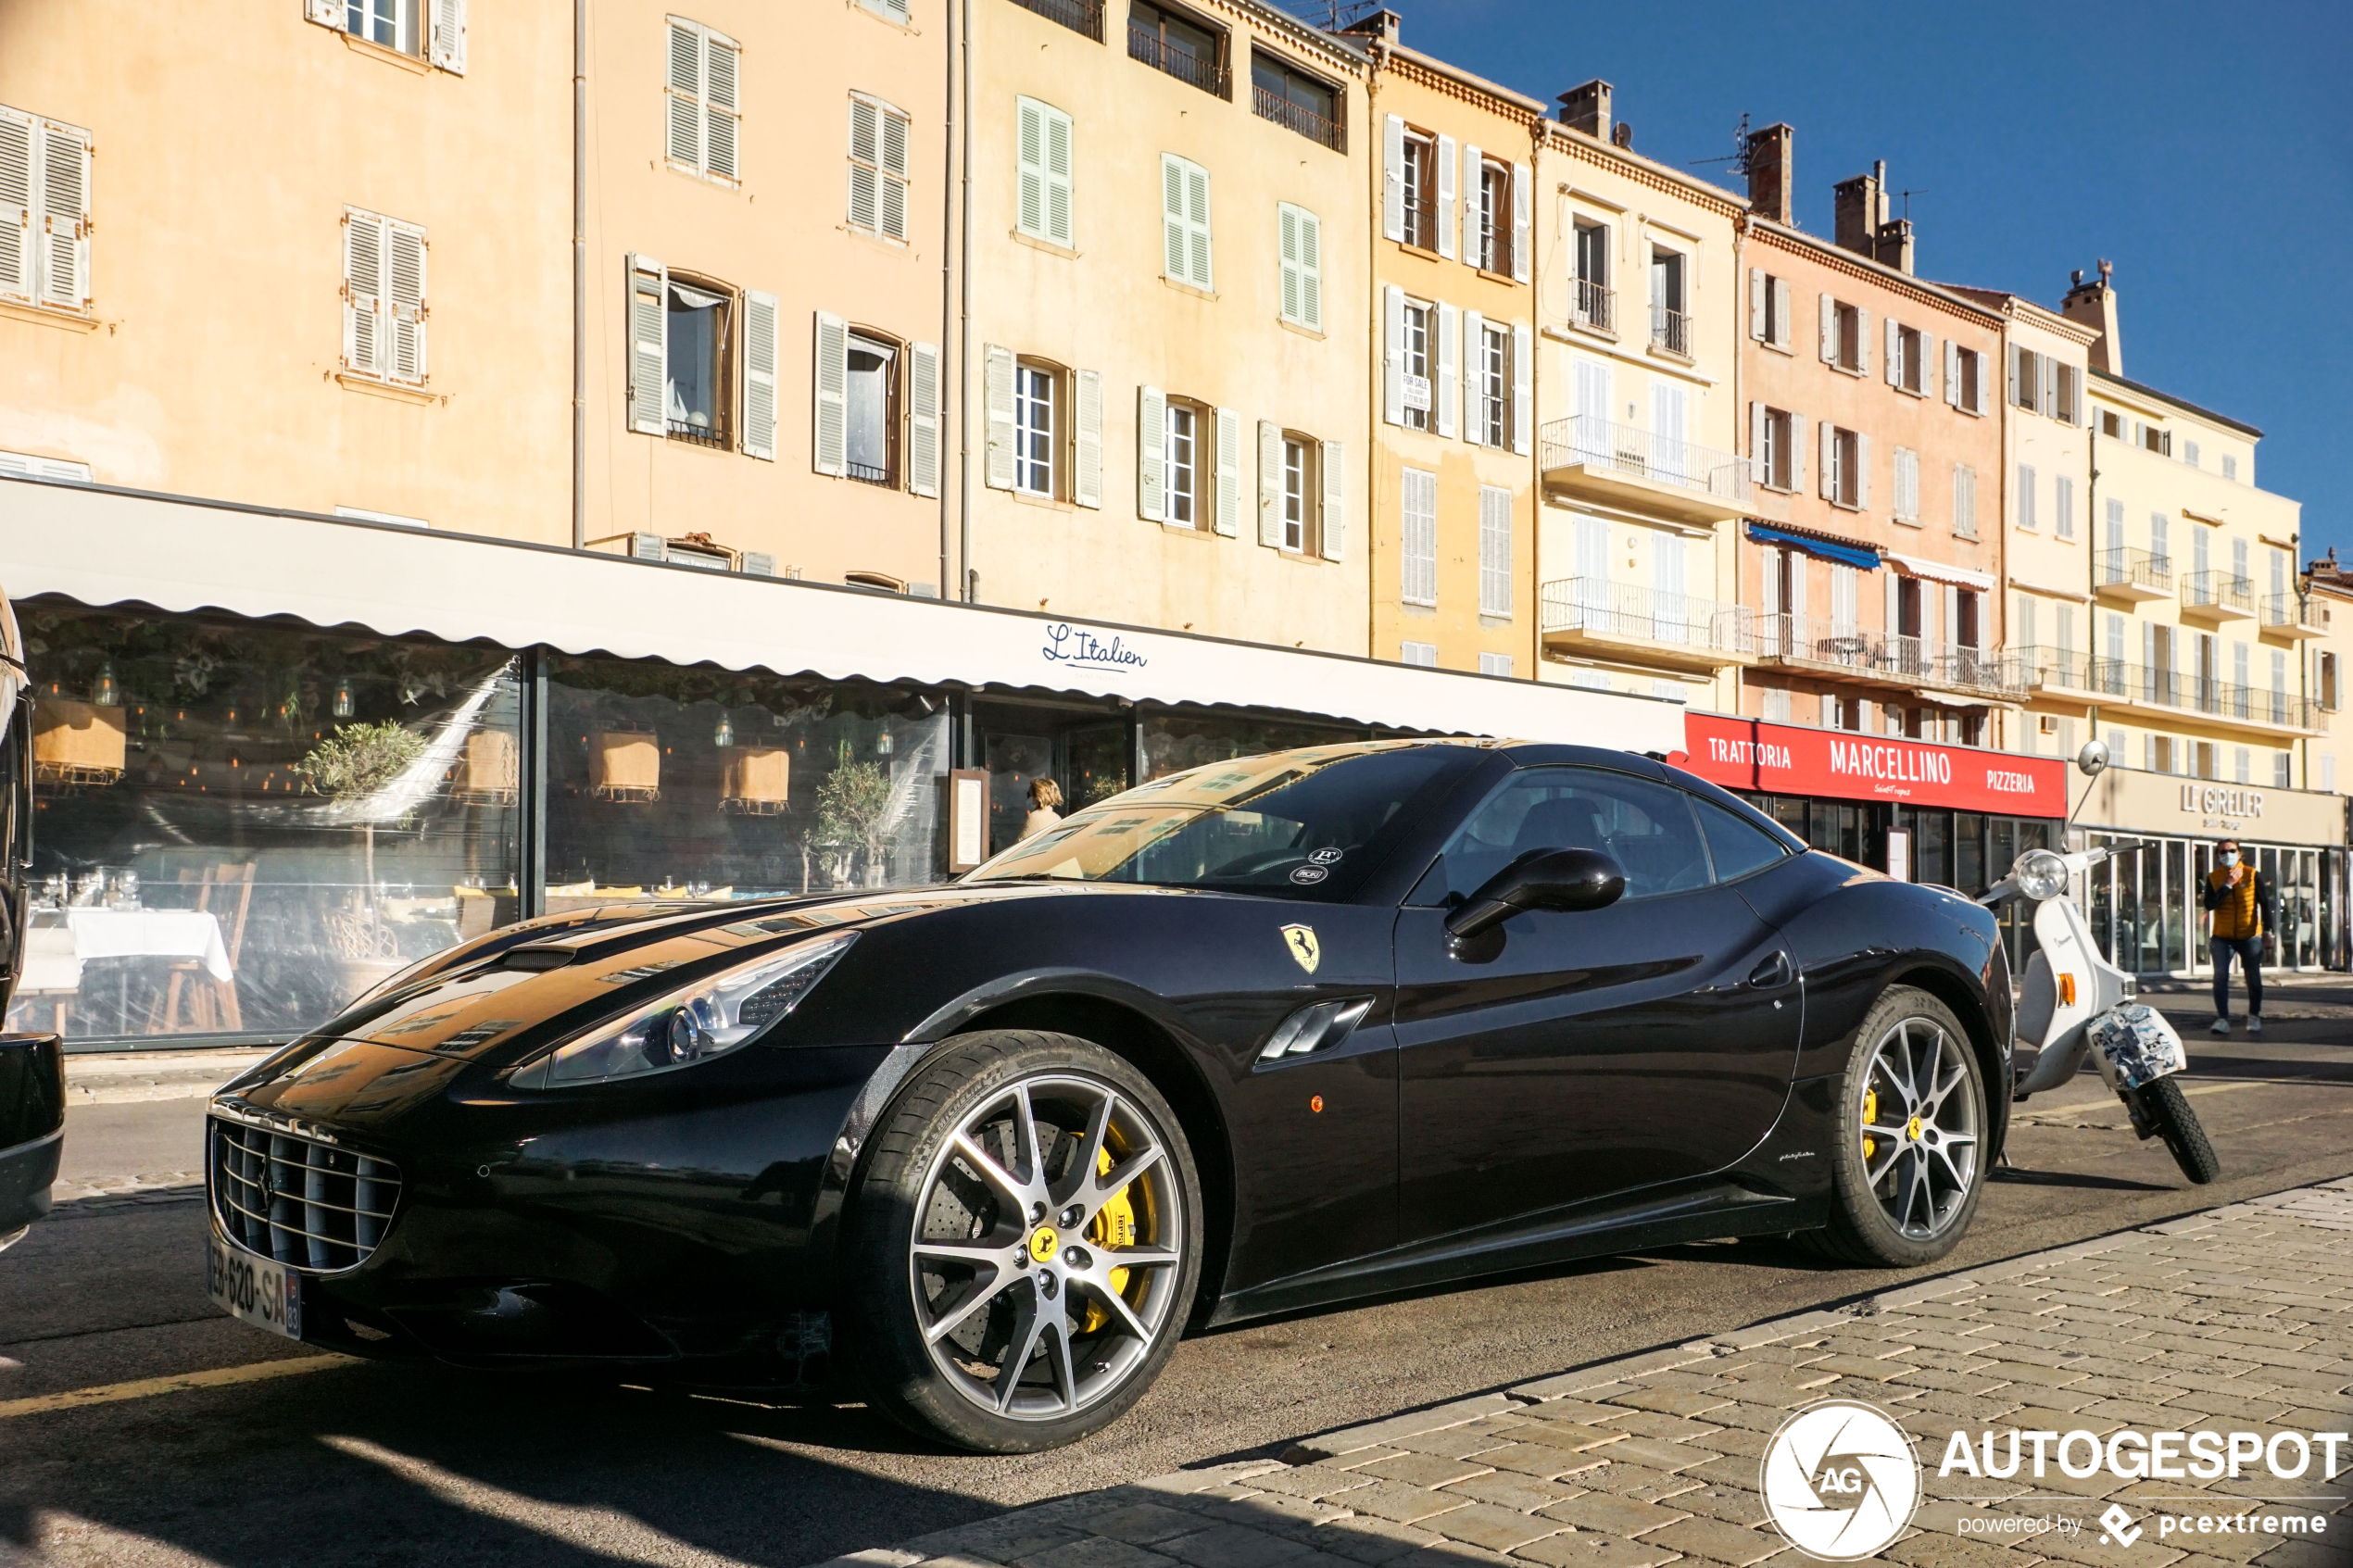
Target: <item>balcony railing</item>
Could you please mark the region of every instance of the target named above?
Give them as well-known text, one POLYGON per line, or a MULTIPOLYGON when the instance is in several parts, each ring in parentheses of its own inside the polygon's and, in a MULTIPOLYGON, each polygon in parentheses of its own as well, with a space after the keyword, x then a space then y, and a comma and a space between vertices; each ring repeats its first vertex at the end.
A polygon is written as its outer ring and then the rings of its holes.
POLYGON ((1660 436, 1635 427, 1617 424, 1589 414, 1552 422, 1542 428, 1541 467, 1547 470, 1580 465, 1682 487, 1743 504, 1749 499, 1750 464, 1736 455, 1660 436))
POLYGON ((1226 67, 1168 44, 1156 28, 1141 24, 1131 19, 1128 29, 1128 52, 1131 57, 1222 99, 1227 96, 1229 74, 1226 67))
POLYGON ((2329 612, 2327 607, 2319 601, 2298 594, 2285 593, 2265 596, 2262 601, 2261 624, 2265 629, 2299 629, 2315 633, 2324 633, 2329 627, 2329 612))
POLYGON ((2185 608, 2213 609, 2250 616, 2255 612, 2251 580, 2217 570, 2183 573, 2181 589, 2182 601, 2185 608))
POLYGON ((1100 43, 1102 39, 1103 0, 1013 0, 1016 4, 1100 43))
POLYGON ((1671 593, 1588 576, 1544 583, 1541 592, 1540 627, 1545 633, 1575 631, 1742 655, 1754 654, 1756 645, 1755 613, 1746 608, 1678 593, 1671 593))
POLYGON ((2163 668, 2143 665, 2062 649, 2031 646, 2016 653, 2029 683, 2036 687, 2056 686, 2138 706, 2163 709, 2226 722, 2235 721, 2297 729, 2317 728, 2320 705, 2309 698, 2163 668))
POLYGON ((1889 684, 1931 686, 2011 696, 2024 691, 2024 673, 2018 659, 2004 651, 1881 632, 1824 619, 1788 614, 1759 616, 1756 624, 1757 650, 1761 656, 1843 669, 1889 684))
POLYGON ((2102 587, 2133 586, 2170 594, 2172 590, 2172 571, 2170 557, 2137 548, 2108 548, 2097 552, 2095 562, 2095 585, 2102 587))
POLYGON ((1579 278, 1572 280, 1572 320, 1574 324, 1606 332, 1615 332, 1614 314, 1615 292, 1594 281, 1579 278))
POLYGON ((1336 152, 1346 152, 1342 125, 1272 90, 1253 83, 1253 109, 1258 116, 1284 126, 1336 152))
POLYGON ((1654 346, 1685 358, 1690 358, 1690 318, 1686 313, 1667 308, 1662 306, 1654 306, 1652 309, 1651 341, 1654 346))

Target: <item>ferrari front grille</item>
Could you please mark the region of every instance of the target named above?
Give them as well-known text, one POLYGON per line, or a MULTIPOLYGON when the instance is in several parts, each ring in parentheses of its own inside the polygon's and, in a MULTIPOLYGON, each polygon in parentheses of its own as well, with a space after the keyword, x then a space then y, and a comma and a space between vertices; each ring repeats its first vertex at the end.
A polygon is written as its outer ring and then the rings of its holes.
POLYGON ((402 1184, 396 1165, 312 1138, 216 1118, 211 1121, 211 1157, 207 1169, 213 1210, 227 1235, 247 1249, 304 1272, 326 1273, 351 1268, 366 1261, 382 1239, 396 1210, 402 1184))

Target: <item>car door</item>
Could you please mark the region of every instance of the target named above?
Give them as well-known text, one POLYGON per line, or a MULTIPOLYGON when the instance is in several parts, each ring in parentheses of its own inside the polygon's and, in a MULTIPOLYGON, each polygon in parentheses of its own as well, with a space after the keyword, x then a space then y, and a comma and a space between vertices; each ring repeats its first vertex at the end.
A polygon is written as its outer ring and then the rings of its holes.
POLYGON ((1793 963, 1778 934, 1715 875, 1691 795, 1665 783, 1594 766, 1541 766, 1508 774, 1467 818, 1398 914, 1395 1022, 1400 1081, 1401 1229, 1406 1243, 1517 1220, 1568 1204, 1721 1169, 1768 1132, 1785 1098, 1799 1035, 1800 1005, 1793 963), (1524 911, 1501 927, 1503 939, 1457 951, 1442 928, 1447 910, 1520 853, 1556 847, 1606 850, 1627 871, 1626 895, 1598 911, 1524 911))

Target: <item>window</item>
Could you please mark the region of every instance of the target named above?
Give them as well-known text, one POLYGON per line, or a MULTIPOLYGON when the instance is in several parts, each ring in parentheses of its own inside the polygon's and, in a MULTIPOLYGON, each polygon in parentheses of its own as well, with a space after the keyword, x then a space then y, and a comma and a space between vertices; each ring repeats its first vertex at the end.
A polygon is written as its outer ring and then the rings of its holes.
POLYGON ((420 54, 420 29, 416 13, 418 0, 349 0, 338 8, 344 12, 343 30, 358 37, 403 54, 420 54))
POLYGON ((1688 357, 1690 352, 1690 326, 1685 288, 1687 258, 1680 251, 1654 246, 1651 260, 1652 345, 1670 353, 1688 357))
POLYGON ((2053 382, 2056 391, 2056 404, 2050 411, 2053 418, 2064 423, 2073 425, 2081 422, 2080 393, 2081 389, 2081 373, 2078 368, 2066 362, 2056 362, 2053 382))
POLYGON ((1771 489, 1786 492, 1796 490, 1800 485, 1798 417, 1786 411, 1755 405, 1753 440, 1759 461, 1759 483, 1771 489))
MULTIPOLYGON (((669 19, 667 157, 680 169, 731 182, 737 179, 739 44, 725 35, 697 23, 673 17, 669 19)), ((904 129, 901 125, 901 172, 903 176, 904 129)))
POLYGON ((2239 746, 2234 749, 2233 783, 2246 784, 2251 782, 2251 749, 2245 746, 2239 746))
MULTIPOLYGON (((94 479, 90 464, 74 460, 44 458, 33 455, 0 450, 0 477, 37 479, 54 482, 89 483, 94 479)), ((337 508, 336 516, 347 515, 345 508, 337 508)))
POLYGON ((1479 663, 1479 672, 1484 675, 1509 677, 1514 673, 1514 656, 1482 651, 1478 656, 1479 663))
POLYGON ((1791 347, 1791 293, 1789 281, 1767 274, 1761 270, 1752 269, 1749 274, 1750 336, 1769 346, 1785 350, 1791 347))
POLYGON ((2335 652, 2322 651, 2317 654, 2316 683, 2319 706, 2325 711, 2336 711, 2342 707, 2339 676, 2338 656, 2335 652))
POLYGON ((1436 669, 1438 663, 1436 644, 1428 642, 1403 641, 1401 646, 1401 661, 1409 666, 1436 669))
POLYGON ((1227 74, 1225 62, 1226 35, 1202 26, 1183 14, 1138 0, 1129 12, 1128 51, 1131 57, 1222 99, 1227 95, 1227 74))
POLYGON ((459 75, 465 73, 466 0, 306 0, 307 19, 399 53, 427 60, 435 67, 459 75))
POLYGON ((897 345, 853 332, 848 338, 846 364, 846 470, 848 478, 878 484, 895 484, 894 437, 898 425, 895 408, 899 350, 897 345))
POLYGON ((1427 431, 1432 427, 1431 413, 1434 403, 1432 379, 1437 307, 1408 299, 1403 302, 1400 355, 1403 379, 1401 423, 1409 428, 1427 431))
POLYGON ((2036 473, 2032 465, 2020 464, 2017 469, 2018 509, 2018 525, 2021 530, 2032 531, 2037 528, 2036 505, 2036 473))
POLYGON ((1334 151, 1346 151, 1337 94, 1333 87, 1291 67, 1286 60, 1261 51, 1252 51, 1252 108, 1258 116, 1286 127, 1334 151))
POLYGON ((910 119, 902 111, 863 94, 852 94, 849 105, 849 199, 848 221, 853 229, 902 242, 908 238, 910 119))
MULTIPOLYGON (((1699 798, 1692 803, 1703 827, 1716 881, 1730 882, 1778 862, 1790 853, 1786 846, 1761 827, 1710 801, 1699 798)), ((1843 699, 1842 709, 1857 707, 1854 699, 1843 699)), ((1858 722, 1840 725, 1850 730, 1860 727, 1858 722)))
POLYGON ((2070 475, 2061 474, 2055 477, 2054 531, 2057 539, 2068 540, 2075 539, 2074 481, 2070 475))
POLYGON ((724 446, 729 444, 728 399, 733 294, 688 283, 671 274, 665 290, 664 417, 667 435, 703 445, 724 446))
POLYGON ((2172 456, 2172 435, 2171 432, 2153 425, 2143 424, 2139 427, 2140 444, 2145 450, 2163 456, 2172 456))
POLYGON ((1513 613, 1513 495, 1508 488, 1482 485, 1479 492, 1480 612, 1483 616, 1508 617, 1513 613))
POLYGON ((1765 690, 1762 695, 1762 716, 1768 721, 1786 723, 1792 721, 1792 694, 1788 688, 1775 687, 1765 690))
POLYGON ((1018 229, 1024 234, 1065 247, 1074 246, 1072 120, 1068 115, 1036 99, 1017 98, 1017 134, 1018 229))
POLYGON ((1672 786, 1599 768, 1546 767, 1523 769, 1504 779, 1454 834, 1438 862, 1411 896, 1415 904, 1457 903, 1516 858, 1532 849, 1583 847, 1604 850, 1617 859, 1626 873, 1625 901, 1705 887, 1710 879, 1708 863, 1689 795, 1672 786))
POLYGON ((1204 411, 1190 404, 1170 399, 1165 405, 1163 468, 1164 522, 1196 527, 1201 510, 1198 463, 1198 437, 1206 421, 1204 411))
POLYGON ((1320 218, 1306 209, 1286 203, 1278 205, 1278 242, 1282 320, 1312 331, 1321 332, 1320 218))
POLYGON ((1162 155, 1162 191, 1164 202, 1164 277, 1209 293, 1214 290, 1210 219, 1209 175, 1202 167, 1170 153, 1162 155))
POLYGON ((1606 225, 1579 219, 1575 223, 1575 275, 1571 316, 1572 323, 1607 332, 1614 331, 1614 293, 1610 284, 1610 230, 1606 225))
POLYGON ((1831 295, 1821 295, 1820 358, 1827 363, 1857 375, 1868 372, 1868 345, 1869 314, 1857 307, 1836 301, 1831 295))
POLYGON ((2150 552, 2153 565, 2160 571, 2171 571, 2170 551, 2170 518, 2162 511, 2152 511, 2150 518, 2150 552))
POLYGON ((2292 754, 2285 751, 2274 752, 2273 766, 2273 787, 2281 789, 2292 788, 2292 754))
POLYGON ((858 0, 861 5, 874 14, 903 25, 912 25, 911 0, 858 0))
POLYGON ((1287 433, 1282 438, 1281 546, 1285 551, 1304 553, 1308 548, 1315 493, 1313 442, 1287 433))
POLYGON ((1974 468, 1957 464, 1954 470, 1954 499, 1953 532, 1956 536, 1969 539, 1977 538, 1977 475, 1974 468))
MULTIPOLYGON (((1069 370, 1044 361, 1026 358, 999 345, 982 345, 987 447, 984 483, 991 488, 1065 501, 1090 510, 1101 507, 1102 420, 1101 371, 1086 370, 1069 370)), ((936 360, 930 374, 937 381, 936 360)))
POLYGON ((425 293, 427 247, 422 228, 348 207, 344 216, 343 363, 347 375, 422 386, 427 378, 425 293))
POLYGON ((2010 358, 2009 400, 2014 406, 2032 410, 2037 408, 2038 367, 2041 357, 2025 348, 2013 346, 2010 358))
POLYGON ((0 105, 0 299, 75 311, 84 310, 89 304, 91 156, 87 132, 0 105))
POLYGON ((1433 608, 1437 602, 1437 475, 1433 472, 1406 467, 1402 473, 1403 567, 1402 597, 1408 604, 1433 608))
POLYGON ((1832 504, 1853 509, 1863 506, 1864 439, 1858 433, 1826 425, 1824 431, 1823 494, 1832 504))
POLYGON ((1400 194, 1402 211, 1402 243, 1426 250, 1436 250, 1439 231, 1439 148, 1434 137, 1408 129, 1403 133, 1400 194))
POLYGON ((2236 482, 2238 478, 2238 460, 2234 455, 2225 454, 2221 459, 2222 473, 2226 481, 2236 482))
POLYGON ((1507 445, 1509 434, 1509 395, 1511 388, 1510 332, 1505 324, 1480 321, 1477 342, 1471 345, 1473 362, 1466 370, 1471 398, 1471 417, 1466 435, 1475 443, 1499 448, 1507 445))
POLYGON ((1894 516, 1897 521, 1918 524, 1920 520, 1919 455, 1914 449, 1899 446, 1894 450, 1894 516))
POLYGON ((1508 165, 1483 158, 1477 169, 1477 182, 1468 198, 1472 205, 1469 215, 1472 244, 1466 259, 1481 270, 1508 275, 1514 269, 1512 171, 1508 165))
POLYGON ((1931 387, 1929 363, 1932 343, 1928 335, 1916 329, 1889 322, 1888 373, 1889 383, 1903 391, 1924 396, 1931 387))
MULTIPOLYGON (((875 332, 851 330, 845 319, 820 311, 816 317, 813 468, 819 472, 868 483, 905 487, 916 495, 936 495, 938 456, 938 370, 937 348, 925 343, 901 344, 875 332)), ((749 456, 774 460, 775 297, 749 290, 743 295, 745 372, 740 447, 749 456)))
POLYGON ((1956 370, 1953 378, 1954 405, 1967 412, 1983 413, 1985 372, 1983 354, 1954 346, 1956 370))
POLYGON ((2195 441, 2185 441, 2183 445, 2183 461, 2189 466, 2196 468, 2200 466, 2200 450, 2198 443, 2195 441))
POLYGON ((1013 370, 1014 489, 1023 493, 1050 497, 1057 495, 1058 448, 1057 444, 1060 378, 1051 369, 1026 362, 1017 363, 1013 370))

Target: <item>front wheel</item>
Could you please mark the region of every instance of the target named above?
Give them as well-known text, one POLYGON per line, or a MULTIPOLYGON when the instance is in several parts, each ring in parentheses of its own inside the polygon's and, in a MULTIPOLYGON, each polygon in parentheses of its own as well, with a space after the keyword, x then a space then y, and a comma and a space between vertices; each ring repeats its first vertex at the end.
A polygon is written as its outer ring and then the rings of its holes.
POLYGON ((2153 1081, 2124 1095, 2135 1121, 2160 1137, 2184 1176, 2195 1185, 2208 1185, 2220 1176, 2220 1164, 2199 1122, 2173 1077, 2166 1076, 2153 1081))

